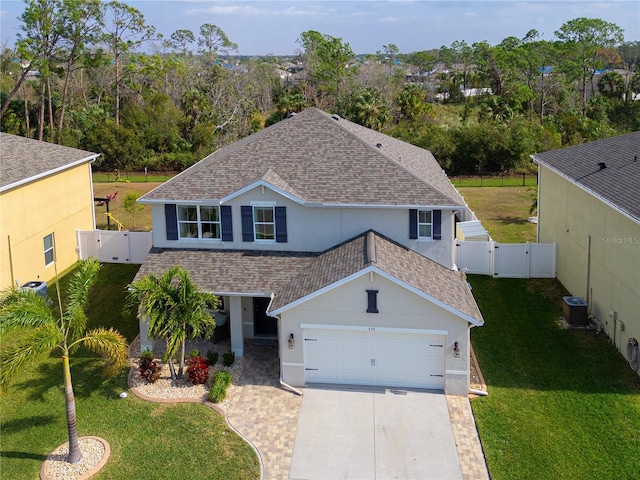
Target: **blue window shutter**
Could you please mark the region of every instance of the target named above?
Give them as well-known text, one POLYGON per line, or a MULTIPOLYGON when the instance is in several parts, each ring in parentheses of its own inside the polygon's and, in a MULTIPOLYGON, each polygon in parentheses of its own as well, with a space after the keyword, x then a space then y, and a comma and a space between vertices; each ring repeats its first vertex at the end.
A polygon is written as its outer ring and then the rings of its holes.
POLYGON ((366 290, 368 299, 368 304, 367 313, 379 313, 378 309, 377 308, 377 298, 378 290, 366 290))
POLYGON ((231 206, 227 205, 220 206, 221 226, 221 231, 222 229, 221 238, 222 241, 233 241, 232 215, 231 206))
POLYGON ((243 242, 254 242, 253 223, 253 208, 250 206, 241 206, 242 232, 243 242))
POLYGON ((432 219, 433 227, 432 225, 433 233, 433 239, 436 240, 441 240, 442 236, 441 231, 441 210, 434 210, 433 213, 432 219))
POLYGON ((275 220, 276 238, 276 242, 283 243, 287 243, 287 233, 286 210, 286 206, 275 206, 275 220))
POLYGON ((177 212, 177 208, 175 204, 165 204, 165 212, 166 232, 166 236, 167 240, 178 240, 178 231, 177 212))
POLYGON ((417 213, 417 209, 410 209, 409 212, 409 238, 412 239, 417 239, 418 237, 418 228, 417 213))

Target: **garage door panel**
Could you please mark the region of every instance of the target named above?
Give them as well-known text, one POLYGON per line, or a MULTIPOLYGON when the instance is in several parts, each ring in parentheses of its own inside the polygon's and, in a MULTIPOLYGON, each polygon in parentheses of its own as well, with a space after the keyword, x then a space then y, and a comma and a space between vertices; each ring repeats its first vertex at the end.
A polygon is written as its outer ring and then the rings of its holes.
POLYGON ((442 389, 444 385, 443 337, 438 335, 396 332, 334 330, 319 330, 307 329, 305 333, 305 339, 315 339, 311 342, 305 341, 305 355, 306 381, 312 383, 332 383, 442 389))

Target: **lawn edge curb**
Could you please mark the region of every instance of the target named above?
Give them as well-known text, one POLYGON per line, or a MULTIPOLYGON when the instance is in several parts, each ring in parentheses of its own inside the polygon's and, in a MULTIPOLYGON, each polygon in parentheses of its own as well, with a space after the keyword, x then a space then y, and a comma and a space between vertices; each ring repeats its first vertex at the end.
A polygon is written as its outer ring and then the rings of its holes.
MULTIPOLYGON (((86 473, 73 479, 77 480, 86 480, 90 478, 100 471, 106 464, 110 456, 111 451, 109 443, 104 439, 94 436, 83 436, 78 438, 78 440, 87 439, 94 440, 101 443, 104 447, 105 451, 100 461, 91 469, 86 473)), ((58 477, 49 477, 46 473, 47 464, 50 460, 52 454, 49 454, 43 463, 40 470, 39 477, 42 480, 54 480, 58 477)), ((52 451, 55 451, 70 442, 65 442, 52 451)))

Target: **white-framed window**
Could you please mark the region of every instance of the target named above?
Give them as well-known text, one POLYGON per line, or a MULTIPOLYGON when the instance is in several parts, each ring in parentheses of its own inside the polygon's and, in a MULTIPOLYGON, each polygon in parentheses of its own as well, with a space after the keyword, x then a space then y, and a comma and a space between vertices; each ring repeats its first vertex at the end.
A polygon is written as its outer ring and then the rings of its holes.
POLYGON ((262 240, 275 241, 275 215, 273 206, 253 206, 254 239, 257 241, 262 240))
POLYGON ((43 241, 44 245, 44 252, 45 266, 51 265, 54 261, 54 237, 53 233, 52 233, 44 237, 43 241))
POLYGON ((432 239, 432 226, 433 228, 432 219, 432 210, 418 210, 417 218, 418 222, 418 239, 432 239))
POLYGON ((178 230, 180 239, 220 239, 221 235, 220 214, 219 207, 215 206, 183 205, 178 205, 178 230))

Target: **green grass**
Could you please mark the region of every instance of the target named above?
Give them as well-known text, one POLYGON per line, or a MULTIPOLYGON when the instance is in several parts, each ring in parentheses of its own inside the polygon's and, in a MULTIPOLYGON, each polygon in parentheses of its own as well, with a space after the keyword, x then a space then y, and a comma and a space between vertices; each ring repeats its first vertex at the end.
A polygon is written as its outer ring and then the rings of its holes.
MULTIPOLYGON (((76 400, 79 435, 97 435, 107 440, 111 447, 111 456, 106 466, 95 478, 100 479, 255 479, 259 477, 259 463, 253 449, 225 425, 225 420, 209 408, 196 404, 156 404, 139 400, 131 394, 125 399, 119 398, 119 392, 127 391, 126 372, 112 378, 103 377, 100 363, 86 351, 79 350, 70 358, 76 400)), ((42 462, 51 451, 67 440, 61 361, 54 356, 30 365, 0 398, 0 427, 2 434, 0 448, 0 468, 2 479, 36 479, 42 462)), ((90 328, 100 325, 116 327, 130 342, 137 334, 137 322, 134 316, 122 314, 125 287, 136 273, 138 265, 103 265, 97 285, 91 292, 91 302, 88 309, 90 328)), ((16 331, 3 336, 0 347, 4 349, 15 340, 16 331)), ((69 280, 68 271, 60 280, 62 292, 69 280)), ((49 293, 55 294, 53 282, 49 293)))
POLYGON ((509 243, 536 242, 536 224, 529 223, 527 219, 531 216, 529 211, 536 191, 531 192, 530 187, 509 188, 491 187, 467 187, 459 190, 472 211, 476 214, 493 239, 498 242, 509 243))
POLYGON ((125 172, 121 173, 119 177, 115 172, 95 172, 93 175, 93 179, 94 183, 112 183, 110 182, 126 183, 130 182, 135 183, 158 182, 164 182, 176 175, 172 172, 160 173, 150 173, 146 175, 142 172, 137 172, 133 173, 125 172))
POLYGON ((489 396, 472 400, 472 407, 492 479, 566 479, 638 478, 638 459, 640 440, 640 378, 629 369, 624 359, 605 336, 589 331, 569 331, 560 327, 558 319, 561 314, 561 296, 566 293, 560 283, 553 279, 523 280, 468 276, 486 323, 483 327, 472 329, 472 341, 488 387, 489 396))
MULTIPOLYGON (((140 231, 152 231, 152 220, 151 207, 147 204, 136 216, 134 229, 133 217, 124 210, 123 202, 128 192, 136 192, 140 195, 143 195, 162 183, 157 182, 139 183, 127 183, 123 182, 111 183, 95 183, 95 176, 94 178, 94 198, 104 198, 117 192, 116 200, 110 202, 109 209, 114 218, 123 224, 125 229, 140 231)), ((106 229, 107 225, 106 209, 105 205, 101 206, 96 203, 95 206, 97 229, 106 229)), ((116 231, 117 225, 112 220, 111 225, 111 229, 116 231)))

